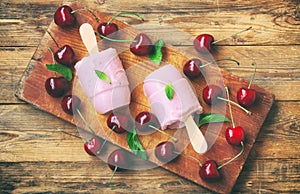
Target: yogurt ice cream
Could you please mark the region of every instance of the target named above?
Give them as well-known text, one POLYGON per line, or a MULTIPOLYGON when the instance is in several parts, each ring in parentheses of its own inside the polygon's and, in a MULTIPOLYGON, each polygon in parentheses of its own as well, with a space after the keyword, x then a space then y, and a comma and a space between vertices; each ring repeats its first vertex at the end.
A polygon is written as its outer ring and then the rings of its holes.
POLYGON ((116 50, 112 48, 107 49, 96 53, 84 58, 75 65, 75 69, 80 83, 83 89, 86 94, 90 99, 97 112, 104 114, 112 110, 125 106, 129 105, 130 101, 130 94, 129 83, 126 74, 116 50), (100 79, 96 73, 96 69, 97 70, 104 73, 109 79, 110 83, 100 79))
POLYGON ((195 113, 202 114, 202 108, 192 87, 189 83, 180 73, 175 67, 169 64, 164 66, 148 75, 144 82, 144 92, 150 103, 151 109, 158 119, 161 125, 162 129, 171 128, 181 128, 185 126, 185 122, 187 118, 195 113), (166 96, 165 88, 168 83, 172 84, 174 91, 174 95, 171 100, 166 96))

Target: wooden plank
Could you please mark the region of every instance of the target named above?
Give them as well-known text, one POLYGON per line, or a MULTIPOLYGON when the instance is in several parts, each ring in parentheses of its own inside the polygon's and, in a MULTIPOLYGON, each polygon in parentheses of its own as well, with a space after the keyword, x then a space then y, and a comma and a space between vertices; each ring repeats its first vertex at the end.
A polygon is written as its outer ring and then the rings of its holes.
POLYGON ((36 48, 24 47, 17 48, 11 47, 2 47, 0 50, 1 61, 0 66, 0 91, 1 89, 0 103, 21 103, 21 101, 14 97, 14 92, 16 89, 17 84, 19 80, 19 75, 23 73, 34 52, 36 48))
MULTIPOLYGON (((128 191, 138 193, 143 193, 147 192, 156 193, 213 193, 201 187, 166 171, 161 168, 152 169, 150 174, 148 171, 125 171, 115 174, 112 182, 116 187, 112 187, 107 184, 111 175, 111 171, 104 162, 97 160, 93 160, 86 162, 0 162, 1 181, 0 190, 2 192, 24 193, 27 192, 31 193, 38 192, 63 192, 68 193, 87 192, 120 193, 128 193, 128 191)), ((241 178, 233 189, 233 193, 254 193, 265 192, 280 193, 284 192, 293 193, 300 193, 299 161, 292 159, 279 160, 269 159, 254 159, 246 163, 245 170, 240 174, 241 178)))
MULTIPOLYGON (((198 1, 194 0, 186 2, 175 0, 171 3, 166 0, 150 2, 142 1, 130 4, 124 1, 106 1, 100 6, 94 1, 79 1, 85 3, 90 7, 100 9, 105 13, 112 15, 122 10, 138 12, 144 15, 147 25, 155 24, 160 26, 160 33, 165 35, 169 33, 168 26, 164 30, 164 25, 170 25, 189 33, 194 37, 201 33, 212 33, 217 40, 253 25, 253 31, 221 43, 223 45, 291 45, 299 43, 298 32, 300 30, 299 21, 295 20, 292 16, 295 9, 295 4, 276 0, 268 1, 259 1, 251 2, 239 0, 232 2, 231 0, 221 1, 198 1), (287 41, 286 34, 289 34, 287 41)), ((57 1, 37 2, 33 3, 21 1, 8 1, 6 0, 1 2, 1 7, 0 34, 2 35, 0 41, 3 46, 33 46, 37 45, 43 33, 36 28, 41 25, 47 26, 52 20, 53 14, 61 1, 57 1), (10 31, 7 30, 9 26, 10 31)), ((170 41, 177 45, 191 45, 192 40, 184 36, 177 35, 175 36, 168 36, 170 41)), ((119 20, 133 24, 137 24, 136 19, 124 17, 119 20)))

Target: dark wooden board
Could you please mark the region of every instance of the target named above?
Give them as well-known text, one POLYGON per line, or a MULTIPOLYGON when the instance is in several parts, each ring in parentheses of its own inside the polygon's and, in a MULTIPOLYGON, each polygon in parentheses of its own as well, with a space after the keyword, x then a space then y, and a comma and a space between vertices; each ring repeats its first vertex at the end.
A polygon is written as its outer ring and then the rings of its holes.
MULTIPOLYGON (((208 183, 201 180, 198 174, 199 167, 197 163, 188 157, 181 155, 177 160, 164 165, 162 167, 209 189, 216 192, 230 192, 238 177, 263 123, 272 105, 274 97, 271 93, 256 85, 251 86, 258 91, 258 99, 255 106, 249 109, 253 115, 248 115, 239 109, 233 106, 234 119, 237 125, 243 126, 246 134, 246 149, 244 154, 235 161, 220 170, 224 177, 218 182, 212 183, 208 183)), ((21 99, 68 122, 82 126, 82 123, 74 123, 79 120, 66 114, 61 110, 60 105, 61 98, 56 99, 49 96, 44 89, 45 80, 54 74, 46 69, 45 64, 52 63, 51 55, 47 49, 48 46, 54 49, 56 46, 49 36, 45 34, 20 81, 16 94, 21 99)), ((207 82, 219 84, 223 82, 228 86, 231 92, 231 99, 235 100, 237 91, 240 87, 248 85, 248 82, 241 78, 233 75, 226 71, 216 68, 213 66, 205 69, 206 80, 202 77, 193 81, 192 83, 198 96, 205 113, 212 112, 211 108, 204 103, 201 97, 202 89, 206 86, 207 82)), ((197 155, 189 144, 183 151, 183 152, 198 158, 202 163, 209 159, 214 159, 220 164, 225 162, 239 152, 240 147, 233 147, 228 145, 224 137, 224 131, 231 123, 209 125, 213 128, 221 129, 220 133, 209 130, 204 126, 201 130, 213 136, 216 132, 217 136, 216 141, 208 152, 203 155, 197 155)), ((78 26, 70 29, 64 30, 60 29, 52 22, 48 29, 58 41, 60 45, 67 44, 71 45, 76 54, 77 60, 87 56, 87 52, 81 40, 78 32, 78 28, 81 23, 89 22, 96 29, 98 24, 90 14, 83 12, 77 12, 76 16, 78 20, 78 26)), ((127 48, 119 55, 126 70, 138 63, 142 65, 128 76, 131 83, 141 80, 147 74, 159 67, 151 63, 147 58, 134 56, 127 48)), ((73 92, 81 98, 82 102, 81 111, 88 118, 92 118, 96 115, 98 119, 88 121, 96 130, 97 135, 104 138, 109 130, 106 126, 103 131, 100 128, 105 122, 107 115, 101 115, 91 111, 86 111, 92 109, 89 101, 78 85, 75 78, 73 92)), ((138 84, 132 92, 132 102, 130 106, 131 113, 133 117, 139 112, 143 110, 149 110, 149 104, 142 91, 142 84, 138 84)), ((189 58, 189 54, 182 52, 167 45, 164 61, 173 65, 181 70, 183 65, 189 58)), ((159 133, 154 133, 148 136, 140 136, 140 140, 145 148, 150 150, 155 147, 158 143, 168 139, 159 133)), ((132 39, 139 31, 127 25, 116 20, 116 22, 120 28, 127 32, 120 38, 127 39, 132 39)), ((113 143, 130 151, 126 141, 126 134, 119 135, 113 134, 109 140, 113 143)), ((175 134, 181 137, 182 142, 187 141, 185 130, 177 130, 175 134)), ((147 152, 150 161, 159 164, 152 151, 147 152)), ((97 15, 101 21, 106 21, 110 18, 102 13, 97 11, 97 15)), ((225 104, 219 107, 214 107, 213 112, 223 113, 225 104)), ((100 50, 105 47, 115 45, 110 43, 100 42, 100 50)), ((75 10, 83 5, 73 4, 70 6, 75 10)), ((123 50, 126 44, 118 44, 119 49, 123 50)), ((180 144, 175 147, 181 150, 180 144)), ((174 133, 173 129, 166 132, 174 133)), ((229 117, 228 110, 225 114, 229 117)))

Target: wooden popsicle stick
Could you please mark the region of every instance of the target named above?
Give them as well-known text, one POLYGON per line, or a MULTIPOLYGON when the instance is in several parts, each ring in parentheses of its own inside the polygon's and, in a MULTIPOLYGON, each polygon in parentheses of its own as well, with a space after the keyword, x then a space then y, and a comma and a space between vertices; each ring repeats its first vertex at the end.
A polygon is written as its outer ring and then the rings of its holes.
POLYGON ((185 124, 188 134, 189 138, 194 150, 198 153, 201 154, 205 153, 207 151, 208 147, 207 143, 204 136, 195 122, 192 116, 190 116, 185 120, 185 124))
POLYGON ((85 23, 81 25, 79 30, 81 38, 83 42, 89 53, 89 55, 95 54, 95 53, 99 52, 98 48, 98 44, 96 38, 95 33, 92 26, 88 23, 85 23))

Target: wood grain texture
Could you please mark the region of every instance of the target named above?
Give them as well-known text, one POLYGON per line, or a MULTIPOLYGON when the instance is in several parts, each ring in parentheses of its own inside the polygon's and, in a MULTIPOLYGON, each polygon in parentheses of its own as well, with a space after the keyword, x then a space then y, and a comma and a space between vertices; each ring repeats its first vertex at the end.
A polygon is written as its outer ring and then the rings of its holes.
MULTIPOLYGON (((233 112, 236 125, 241 125, 244 129, 246 138, 245 143, 245 152, 239 159, 222 168, 223 179, 215 183, 208 183, 199 178, 199 165, 190 158, 183 155, 181 155, 174 161, 162 165, 155 156, 153 151, 160 142, 169 140, 165 136, 159 133, 154 133, 146 136, 140 135, 139 137, 143 146, 147 151, 149 161, 153 162, 175 173, 216 192, 222 192, 229 193, 232 189, 247 157, 254 143, 261 126, 273 102, 273 95, 264 89, 255 85, 251 85, 258 93, 256 105, 250 110, 254 113, 250 116, 237 108, 233 108, 233 112)), ((39 45, 22 78, 16 94, 21 99, 32 104, 45 111, 88 130, 80 119, 67 115, 59 108, 61 99, 55 99, 48 95, 44 88, 45 80, 54 74, 46 69, 45 65, 52 62, 51 55, 46 47, 55 48, 54 41, 46 33, 39 45)), ((139 84, 132 91, 131 98, 130 111, 133 118, 141 111, 149 110, 149 103, 147 99, 143 94, 143 81, 148 74, 158 68, 157 65, 153 64, 144 57, 138 57, 129 52, 128 43, 109 43, 106 41, 101 41, 98 46, 100 51, 110 47, 116 48, 118 52, 132 87, 137 83, 139 84)), ((185 130, 167 130, 168 133, 172 134, 180 140, 175 145, 177 150, 184 153, 198 158, 201 163, 211 159, 216 161, 220 164, 224 163, 238 153, 240 148, 223 145, 228 145, 223 135, 225 130, 229 126, 227 124, 208 128, 205 135, 211 149, 204 155, 196 155, 191 146, 188 142, 188 138, 185 130)), ((201 98, 203 88, 208 84, 227 85, 231 93, 232 100, 236 98, 237 90, 242 87, 246 87, 249 83, 245 81, 241 78, 233 75, 224 70, 214 67, 209 66, 203 70, 204 77, 194 80, 193 85, 203 107, 205 112, 226 113, 225 103, 221 103, 216 106, 212 107, 206 105, 201 98)), ((67 44, 71 46, 76 54, 76 59, 79 60, 88 54, 83 44, 78 31, 78 27, 83 23, 88 22, 96 29, 98 25, 94 18, 91 14, 85 14, 77 13, 77 26, 70 29, 61 29, 56 24, 51 23, 48 30, 57 41, 59 45, 67 44)), ((105 125, 108 115, 95 114, 95 110, 88 99, 75 78, 73 82, 72 94, 77 96, 81 99, 82 103, 80 110, 94 129, 97 135, 104 139, 110 131, 105 125)), ((185 62, 192 57, 175 49, 170 46, 166 45, 164 60, 165 64, 171 64, 176 67, 181 71, 185 62)), ((139 31, 116 20, 114 21, 119 27, 118 39, 133 39, 139 31)), ((113 133, 109 139, 112 143, 130 151, 126 138, 126 133, 121 135, 113 133)), ((105 14, 95 11, 101 23, 110 20, 105 14)), ((82 6, 77 4, 70 4, 74 10, 82 8, 82 6)))
MULTIPOLYGON (((298 139, 299 141, 299 58, 300 54, 299 23, 293 16, 295 9, 295 1, 283 1, 279 0, 265 1, 234 1, 230 0, 220 1, 202 1, 156 0, 149 2, 143 0, 131 4, 124 1, 114 0, 100 0, 101 5, 97 5, 96 1, 84 0, 90 7, 100 7, 101 11, 111 16, 120 10, 128 10, 137 11, 145 17, 147 24, 161 25, 161 36, 166 37, 170 43, 181 49, 189 49, 192 39, 180 33, 170 35, 168 23, 172 24, 184 32, 192 33, 192 37, 204 32, 210 32, 218 39, 252 25, 253 31, 240 35, 221 43, 214 58, 232 57, 239 60, 242 65, 238 67, 231 63, 219 63, 220 67, 234 74, 249 80, 252 74, 251 63, 253 59, 258 65, 256 84, 271 91, 276 96, 276 100, 258 136, 257 140, 239 177, 232 193, 296 193, 300 193, 299 174, 299 165, 300 161, 298 139)), ((41 1, 37 0, 2 0, 0 8, 0 147, 0 193, 8 193, 65 192, 69 193, 86 192, 98 192, 103 190, 107 193, 126 193, 130 192, 145 193, 164 193, 168 192, 177 193, 212 193, 207 190, 160 168, 150 171, 134 171, 116 175, 113 182, 120 183, 117 188, 109 188, 106 184, 111 174, 104 162, 88 157, 82 149, 82 140, 74 138, 57 131, 59 127, 70 133, 75 133, 74 126, 61 121, 55 117, 23 103, 13 96, 18 80, 44 34, 38 26, 48 26, 52 20, 55 9, 61 4, 60 0, 41 1), (77 171, 76 163, 80 163, 82 170, 77 171), (96 175, 91 177, 91 168, 96 175), (91 165, 96 164, 97 168, 91 165), (65 153, 60 150, 64 149, 65 153)), ((131 24, 139 24, 137 19, 129 17, 120 17, 121 21, 131 24)))
MULTIPOLYGON (((299 42, 299 33, 296 32, 300 30, 299 21, 293 17, 293 13, 295 5, 291 3, 276 0, 270 1, 257 2, 240 0, 236 1, 202 1, 200 2, 195 0, 184 2, 179 0, 169 1, 156 0, 149 2, 142 1, 134 3, 127 3, 126 1, 112 0, 107 1, 103 4, 99 5, 94 1, 74 1, 70 0, 65 2, 77 2, 88 5, 90 7, 96 7, 109 15, 113 15, 121 10, 134 11, 145 15, 146 24, 159 24, 157 25, 169 24, 190 33, 193 37, 203 32, 214 34, 215 38, 219 39, 250 26, 254 26, 254 33, 251 33, 239 36, 235 39, 230 39, 220 44, 223 45, 279 45, 294 44, 299 42), (286 33, 289 34, 289 42, 286 41, 286 33)), ((40 25, 48 26, 52 20, 52 16, 61 1, 52 1, 33 3, 26 1, 15 2, 11 7, 9 1, 1 1, 1 14, 11 18, 2 20, 0 31, 4 36, 10 38, 3 40, 2 44, 8 46, 36 46, 40 39, 36 37, 41 34, 35 29, 40 25), (14 29, 13 34, 7 32, 6 25, 14 29), (28 38, 33 39, 31 44, 27 43, 28 38), (24 9, 28 10, 26 12, 22 11, 24 9)), ((191 40, 183 36, 169 36, 175 45, 191 45, 191 40)), ((137 24, 135 18, 125 17, 120 20, 133 24, 137 24)), ((167 31, 162 33, 168 33, 167 31)))

